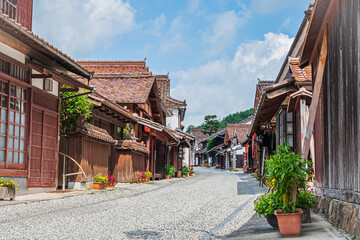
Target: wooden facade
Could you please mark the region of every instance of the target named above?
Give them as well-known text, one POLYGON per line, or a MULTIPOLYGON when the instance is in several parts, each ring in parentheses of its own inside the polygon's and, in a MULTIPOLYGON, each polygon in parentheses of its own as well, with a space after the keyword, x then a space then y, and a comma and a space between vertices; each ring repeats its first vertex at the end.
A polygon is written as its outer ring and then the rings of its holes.
POLYGON ((318 70, 320 66, 319 62, 321 39, 327 38, 327 56, 323 76, 315 81, 322 81, 322 87, 315 122, 314 133, 316 156, 315 171, 317 191, 325 196, 360 204, 360 128, 359 124, 360 116, 360 76, 359 71, 360 55, 359 51, 360 3, 355 0, 345 1, 318 1, 311 25, 303 54, 301 59, 304 65, 310 63, 313 68, 318 70), (310 41, 310 37, 317 40, 310 41))
MULTIPOLYGON (((92 88, 74 79, 66 73, 67 70, 86 78, 90 78, 91 74, 77 64, 67 56, 36 36, 25 28, 21 28, 11 19, 0 13, 0 76, 1 88, 0 149, 0 176, 12 178, 21 183, 18 194, 25 194, 34 191, 46 191, 46 189, 55 189, 58 175, 58 158, 59 146, 58 142, 59 128, 60 84, 64 84, 75 90, 80 87, 91 90, 92 88), (52 89, 44 87, 44 79, 52 85, 52 89)), ((31 23, 32 1, 6 1, 0 1, 0 7, 10 8, 15 6, 5 5, 10 2, 16 5, 16 14, 12 13, 11 17, 20 23, 26 25, 31 29, 31 23)))

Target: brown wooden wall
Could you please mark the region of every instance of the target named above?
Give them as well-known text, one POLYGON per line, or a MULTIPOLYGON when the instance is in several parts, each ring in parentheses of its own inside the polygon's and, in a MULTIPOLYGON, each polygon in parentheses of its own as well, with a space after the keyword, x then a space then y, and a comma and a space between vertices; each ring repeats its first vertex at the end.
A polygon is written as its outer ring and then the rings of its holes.
MULTIPOLYGON (((330 10, 330 16, 336 15, 334 22, 329 22, 328 33, 328 51, 323 81, 323 88, 322 97, 315 125, 316 171, 316 185, 322 189, 326 195, 348 201, 360 203, 360 126, 359 122, 360 118, 360 79, 359 64, 360 60, 359 47, 360 34, 358 30, 360 26, 360 2, 357 0, 346 0, 338 14, 334 9, 330 10)), ((315 62, 312 67, 317 67, 315 62)))
POLYGON ((23 26, 30 30, 32 30, 32 20, 33 4, 33 0, 18 0, 17 3, 17 14, 16 21, 22 25, 23 26))
POLYGON ((114 168, 112 174, 116 177, 119 182, 131 182, 135 181, 135 172, 140 172, 145 171, 146 167, 145 155, 131 151, 125 150, 116 150, 116 155, 114 168))
MULTIPOLYGON (((73 136, 66 138, 61 138, 60 148, 60 152, 67 154, 76 160, 80 164, 88 178, 84 179, 82 175, 71 176, 67 177, 67 181, 86 181, 91 182, 96 174, 100 173, 106 176, 109 169, 109 158, 111 154, 111 144, 102 142, 79 136, 73 136)), ((71 160, 66 161, 67 166, 66 169, 66 173, 80 172, 80 168, 74 164, 71 160)), ((63 159, 60 156, 59 169, 59 184, 61 181, 63 164, 62 166, 63 159)))

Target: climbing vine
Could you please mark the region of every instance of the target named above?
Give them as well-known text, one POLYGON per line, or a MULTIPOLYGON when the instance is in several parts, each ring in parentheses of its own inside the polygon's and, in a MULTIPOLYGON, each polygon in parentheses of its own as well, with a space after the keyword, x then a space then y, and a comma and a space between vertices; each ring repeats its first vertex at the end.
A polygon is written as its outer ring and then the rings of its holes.
MULTIPOLYGON (((84 120, 90 119, 92 116, 92 112, 93 104, 87 100, 88 98, 87 94, 82 96, 76 97, 64 100, 61 101, 60 112, 60 132, 63 136, 70 132, 75 130, 77 125, 79 121, 84 120)), ((79 92, 61 92, 61 98, 77 95, 85 91, 81 91, 79 92)), ((66 88, 66 86, 62 86, 62 88, 66 88)))

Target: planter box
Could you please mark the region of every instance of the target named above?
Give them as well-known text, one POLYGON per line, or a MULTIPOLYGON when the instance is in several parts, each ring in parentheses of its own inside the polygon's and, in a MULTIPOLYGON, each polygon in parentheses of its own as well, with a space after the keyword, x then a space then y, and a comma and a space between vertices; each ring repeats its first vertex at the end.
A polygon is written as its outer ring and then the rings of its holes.
POLYGON ((0 187, 0 200, 3 200, 5 198, 9 198, 10 200, 14 200, 15 198, 15 189, 13 188, 4 187, 0 187))
POLYGON ((103 183, 97 182, 93 182, 93 189, 105 189, 105 184, 103 183))

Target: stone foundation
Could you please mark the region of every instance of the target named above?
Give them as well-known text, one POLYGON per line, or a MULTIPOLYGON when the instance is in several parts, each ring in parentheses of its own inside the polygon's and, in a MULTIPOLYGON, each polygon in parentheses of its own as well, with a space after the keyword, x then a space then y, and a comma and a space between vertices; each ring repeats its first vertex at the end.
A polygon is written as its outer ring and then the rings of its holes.
POLYGON ((341 229, 356 239, 360 239, 360 205, 325 197, 323 196, 317 196, 317 204, 315 208, 315 212, 323 216, 333 225, 339 229, 341 229))

